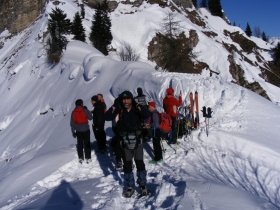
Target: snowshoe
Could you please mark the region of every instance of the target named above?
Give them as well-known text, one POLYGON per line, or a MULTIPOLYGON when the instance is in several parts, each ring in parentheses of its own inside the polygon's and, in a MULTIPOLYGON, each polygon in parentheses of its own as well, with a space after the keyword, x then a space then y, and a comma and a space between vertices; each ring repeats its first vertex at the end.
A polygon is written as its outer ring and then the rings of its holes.
POLYGON ((143 186, 140 186, 140 192, 137 196, 138 199, 146 197, 150 195, 151 194, 150 190, 147 189, 145 185, 141 185, 143 186))
POLYGON ((132 195, 133 195, 135 191, 133 187, 129 187, 125 190, 124 191, 122 194, 123 197, 128 198, 132 197, 132 195))

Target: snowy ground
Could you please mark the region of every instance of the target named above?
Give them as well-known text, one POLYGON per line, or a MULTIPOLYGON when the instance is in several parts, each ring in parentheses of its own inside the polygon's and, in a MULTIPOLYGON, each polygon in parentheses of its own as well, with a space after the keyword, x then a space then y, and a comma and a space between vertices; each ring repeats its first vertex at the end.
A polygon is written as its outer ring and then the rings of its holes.
MULTIPOLYGON (((99 51, 87 44, 75 41, 69 43, 62 59, 58 65, 52 67, 46 62, 42 42, 38 37, 46 25, 47 16, 42 16, 42 19, 17 36, 8 41, 1 50, 0 81, 1 106, 0 113, 0 209, 7 209, 193 209, 198 210, 205 209, 222 210, 229 209, 238 210, 242 209, 271 210, 280 208, 280 165, 279 161, 280 151, 279 140, 280 118, 280 107, 275 104, 279 98, 279 89, 265 83, 274 99, 273 103, 252 92, 227 81, 230 76, 227 72, 223 72, 223 76, 210 77, 206 70, 200 75, 192 75, 176 73, 165 73, 156 71, 149 64, 142 62, 123 62, 102 55, 99 51), (162 142, 167 150, 164 156, 164 163, 150 166, 147 162, 153 158, 153 153, 151 140, 144 144, 145 152, 145 161, 148 173, 148 187, 152 192, 152 196, 142 200, 133 198, 125 199, 121 198, 123 174, 114 170, 114 161, 111 153, 102 154, 96 153, 96 141, 91 134, 93 163, 86 165, 78 165, 75 140, 72 136, 70 128, 70 115, 76 99, 82 98, 86 106, 91 109, 90 99, 94 94, 103 93, 108 108, 112 105, 114 98, 124 90, 130 90, 135 96, 137 87, 142 87, 145 93, 157 103, 158 109, 162 110, 161 102, 168 86, 174 87, 176 97, 182 90, 184 106, 189 104, 189 93, 198 91, 200 110, 204 106, 210 107, 214 110, 210 123, 209 137, 206 133, 204 120, 200 114, 201 127, 192 132, 192 138, 186 137, 180 139, 178 147, 162 142)), ((108 146, 112 136, 111 125, 107 121, 106 128, 108 146)), ((74 13, 75 4, 69 4, 69 13, 74 13)))

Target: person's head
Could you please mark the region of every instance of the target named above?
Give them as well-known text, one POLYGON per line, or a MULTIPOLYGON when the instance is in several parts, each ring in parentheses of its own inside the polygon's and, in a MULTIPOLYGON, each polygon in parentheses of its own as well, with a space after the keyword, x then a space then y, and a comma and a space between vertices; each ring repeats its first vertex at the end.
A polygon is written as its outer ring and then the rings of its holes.
POLYGON ((77 99, 75 103, 76 107, 81 106, 83 106, 83 100, 81 99, 77 99))
POLYGON ((138 87, 137 90, 138 95, 142 95, 143 93, 143 91, 141 87, 138 87))
POLYGON ((120 94, 120 98, 124 107, 127 109, 130 109, 132 105, 132 101, 133 97, 132 93, 129 91, 125 91, 120 94))
POLYGON ((92 105, 93 105, 98 101, 98 97, 99 96, 96 95, 92 96, 91 101, 92 105))
POLYGON ((166 94, 169 95, 173 95, 174 93, 174 89, 172 88, 167 88, 166 90, 166 94))
POLYGON ((148 103, 148 109, 151 113, 152 112, 156 109, 156 103, 152 101, 148 103))
POLYGON ((98 94, 97 95, 99 101, 103 99, 103 95, 100 93, 98 94))

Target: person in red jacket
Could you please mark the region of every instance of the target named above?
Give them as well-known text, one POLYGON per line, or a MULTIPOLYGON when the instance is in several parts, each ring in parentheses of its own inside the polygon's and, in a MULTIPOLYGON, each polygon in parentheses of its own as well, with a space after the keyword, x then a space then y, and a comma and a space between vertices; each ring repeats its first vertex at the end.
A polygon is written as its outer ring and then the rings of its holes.
POLYGON ((182 105, 182 95, 180 92, 179 99, 178 101, 174 96, 174 92, 173 88, 167 88, 166 91, 166 96, 163 100, 163 107, 166 114, 170 116, 172 120, 172 124, 171 139, 170 143, 172 144, 176 144, 177 140, 177 134, 178 118, 178 107, 182 105))

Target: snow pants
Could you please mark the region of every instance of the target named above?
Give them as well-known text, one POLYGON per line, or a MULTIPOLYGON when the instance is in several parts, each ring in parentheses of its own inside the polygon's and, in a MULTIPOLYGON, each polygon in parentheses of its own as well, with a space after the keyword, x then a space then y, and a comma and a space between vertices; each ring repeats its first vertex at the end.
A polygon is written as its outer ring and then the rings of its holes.
POLYGON ((106 133, 104 129, 104 128, 100 130, 97 130, 93 127, 95 126, 92 126, 94 135, 98 145, 98 149, 101 150, 105 150, 106 148, 106 133))
POLYGON ((77 140, 77 150, 79 159, 84 159, 84 156, 87 159, 91 159, 91 152, 90 135, 90 130, 88 130, 84 132, 76 132, 77 140), (84 154, 85 152, 85 156, 84 154))
POLYGON ((122 148, 122 154, 124 165, 123 164, 124 173, 125 185, 128 187, 133 187, 135 186, 134 175, 132 171, 132 159, 134 159, 135 165, 136 163, 137 173, 137 184, 140 185, 146 185, 147 180, 146 177, 147 173, 145 167, 145 165, 143 159, 143 144, 139 144, 134 150, 130 150, 126 148, 122 148))

